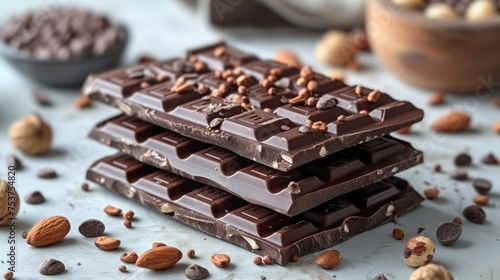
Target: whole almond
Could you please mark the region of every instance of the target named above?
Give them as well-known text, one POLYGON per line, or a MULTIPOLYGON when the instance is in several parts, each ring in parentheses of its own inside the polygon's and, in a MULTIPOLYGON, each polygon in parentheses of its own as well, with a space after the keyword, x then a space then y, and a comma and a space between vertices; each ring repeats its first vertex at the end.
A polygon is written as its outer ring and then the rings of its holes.
POLYGON ((341 255, 339 251, 337 250, 328 250, 321 254, 316 260, 316 264, 322 268, 326 269, 330 269, 338 265, 341 259, 341 255))
POLYGON ((109 236, 100 236, 95 239, 94 244, 100 249, 106 251, 110 251, 116 249, 120 246, 121 242, 120 240, 108 237, 109 236))
POLYGON ((434 131, 443 132, 461 132, 467 130, 469 126, 471 119, 469 115, 463 112, 457 111, 452 111, 438 119, 433 123, 432 128, 434 131))
POLYGON ((228 255, 224 254, 213 254, 210 259, 213 264, 218 267, 223 268, 229 266, 230 262, 230 258, 228 255))
POLYGON ((162 270, 168 268, 172 266, 179 261, 182 257, 182 252, 178 249, 174 247, 166 246, 161 246, 152 248, 146 251, 139 256, 136 262, 136 266, 149 269, 156 270, 162 270))
POLYGON ((42 247, 50 245, 58 242, 62 240, 69 232, 71 227, 69 222, 66 217, 60 216, 50 216, 40 221, 34 225, 28 233, 27 238, 27 244, 37 247, 42 247))
POLYGON ((281 50, 277 52, 275 56, 275 60, 282 63, 287 65, 292 66, 299 68, 301 64, 299 59, 296 54, 288 50, 281 50))

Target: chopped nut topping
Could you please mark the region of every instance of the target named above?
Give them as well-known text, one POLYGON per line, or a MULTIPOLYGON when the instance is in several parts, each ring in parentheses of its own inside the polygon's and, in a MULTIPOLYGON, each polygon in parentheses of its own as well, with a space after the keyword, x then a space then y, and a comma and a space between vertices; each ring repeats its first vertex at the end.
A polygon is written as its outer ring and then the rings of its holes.
POLYGON ((366 110, 362 110, 358 113, 362 115, 367 115, 368 113, 368 111, 366 110))
POLYGON ((326 123, 321 121, 317 121, 312 124, 312 128, 321 132, 325 132, 327 131, 327 127, 326 123))
POLYGON ((220 46, 214 49, 214 56, 217 57, 222 57, 226 52, 226 47, 224 46, 220 46))
POLYGON ((222 71, 218 70, 217 69, 214 73, 214 76, 219 79, 220 79, 224 76, 223 75, 222 71))
POLYGON ((356 95, 361 96, 362 94, 362 87, 359 85, 358 84, 355 88, 355 93, 356 95))
POLYGON ((270 81, 272 83, 276 82, 278 78, 277 77, 273 75, 268 75, 266 79, 270 81))
POLYGON ((307 89, 312 92, 316 92, 318 89, 318 85, 316 81, 312 80, 307 83, 307 89))
POLYGON ((269 73, 274 76, 279 77, 282 75, 282 69, 278 68, 272 68, 269 73))
POLYGON ((247 93, 248 89, 246 86, 239 86, 238 89, 238 94, 243 95, 247 93))
POLYGON ((305 125, 305 126, 309 127, 313 127, 312 126, 314 122, 310 120, 306 120, 305 125))
POLYGON ((168 80, 168 76, 167 76, 163 74, 158 74, 156 77, 156 81, 159 82, 163 82, 168 80))
POLYGON ((297 85, 300 86, 305 86, 307 81, 306 80, 305 78, 301 77, 299 77, 296 82, 297 85))
POLYGON ((318 101, 318 98, 314 97, 309 97, 307 100, 306 98, 305 105, 311 107, 317 106, 316 105, 318 101))
POLYGON ((264 108, 263 111, 268 113, 272 113, 274 111, 270 108, 264 108))
POLYGON ((151 86, 150 84, 146 82, 142 82, 140 85, 141 89, 145 89, 151 86))
POLYGON ((264 89, 268 89, 270 86, 271 88, 272 82, 266 79, 264 79, 260 81, 261 88, 262 86, 264 89))
POLYGON ((199 61, 194 64, 194 70, 197 72, 202 72, 206 70, 206 66, 204 62, 199 61))
POLYGON ((346 117, 344 115, 340 115, 339 117, 338 115, 337 121, 341 122, 345 122, 346 121, 346 117))
POLYGON ((237 79, 236 80, 236 84, 239 86, 248 86, 248 80, 247 76, 243 75, 239 75, 237 79))
POLYGON ((268 94, 272 96, 276 95, 277 91, 278 90, 274 87, 270 87, 267 92, 268 94))
POLYGON ((203 84, 199 84, 198 87, 198 92, 201 94, 206 94, 208 92, 208 88, 207 86, 203 84))
POLYGON ((374 90, 370 92, 367 97, 368 102, 374 103, 378 101, 381 95, 381 94, 379 90, 374 90))

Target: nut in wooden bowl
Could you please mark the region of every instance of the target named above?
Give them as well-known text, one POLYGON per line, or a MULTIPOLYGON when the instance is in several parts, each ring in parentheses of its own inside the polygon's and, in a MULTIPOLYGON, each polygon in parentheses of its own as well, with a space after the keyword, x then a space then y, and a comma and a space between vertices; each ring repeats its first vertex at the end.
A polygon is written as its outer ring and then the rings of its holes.
POLYGON ((500 54, 497 49, 500 42, 500 16, 489 18, 479 21, 471 21, 467 19, 442 19, 428 18, 421 9, 412 9, 394 5, 391 0, 368 0, 366 13, 367 30, 371 47, 374 52, 387 68, 402 79, 412 84, 433 90, 437 89, 452 92, 472 93, 483 96, 489 92, 500 79, 500 54))

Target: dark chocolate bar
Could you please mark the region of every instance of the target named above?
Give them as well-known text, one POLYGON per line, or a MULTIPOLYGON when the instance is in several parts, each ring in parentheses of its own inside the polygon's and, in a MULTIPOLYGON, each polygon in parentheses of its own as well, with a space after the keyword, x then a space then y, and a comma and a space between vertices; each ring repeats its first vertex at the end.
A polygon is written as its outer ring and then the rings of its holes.
POLYGON ((119 108, 124 112, 191 138, 222 147, 247 158, 281 171, 286 171, 352 146, 366 142, 417 122, 423 118, 423 111, 416 108, 409 102, 395 100, 385 93, 358 86, 347 86, 339 80, 332 80, 305 67, 300 69, 269 60, 260 60, 254 56, 221 43, 190 51, 185 58, 178 58, 116 70, 89 77, 82 91, 93 99, 102 101, 119 108))
POLYGON ((272 209, 277 212, 290 216, 296 215, 343 194, 392 176, 396 173, 421 163, 423 159, 422 153, 414 149, 408 143, 386 136, 352 147, 286 172, 278 171, 239 156, 225 149, 188 138, 136 118, 122 115, 102 122, 91 131, 90 137, 107 145, 117 148, 143 162, 196 181, 216 187, 242 198, 251 203, 272 209))
POLYGON ((127 197, 138 201, 179 221, 216 237, 238 245, 259 255, 270 255, 275 263, 283 265, 291 261, 293 255, 302 256, 328 248, 360 233, 392 220, 417 206, 424 199, 412 189, 406 181, 395 177, 365 187, 344 195, 294 217, 285 216, 263 207, 250 204, 241 199, 223 191, 155 168, 140 162, 126 155, 119 154, 99 160, 89 168, 87 175, 88 179, 127 197))

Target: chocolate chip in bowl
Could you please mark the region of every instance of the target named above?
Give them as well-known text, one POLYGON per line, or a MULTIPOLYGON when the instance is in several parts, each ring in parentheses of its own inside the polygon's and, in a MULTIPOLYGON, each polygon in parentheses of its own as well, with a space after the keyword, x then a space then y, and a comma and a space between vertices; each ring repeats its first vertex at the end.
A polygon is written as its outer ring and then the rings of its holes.
POLYGON ((89 74, 115 67, 119 62, 127 42, 127 32, 123 26, 111 23, 107 17, 78 8, 62 7, 55 9, 42 9, 13 17, 2 24, 0 30, 0 54, 17 70, 32 80, 45 85, 63 87, 80 86, 89 74))

